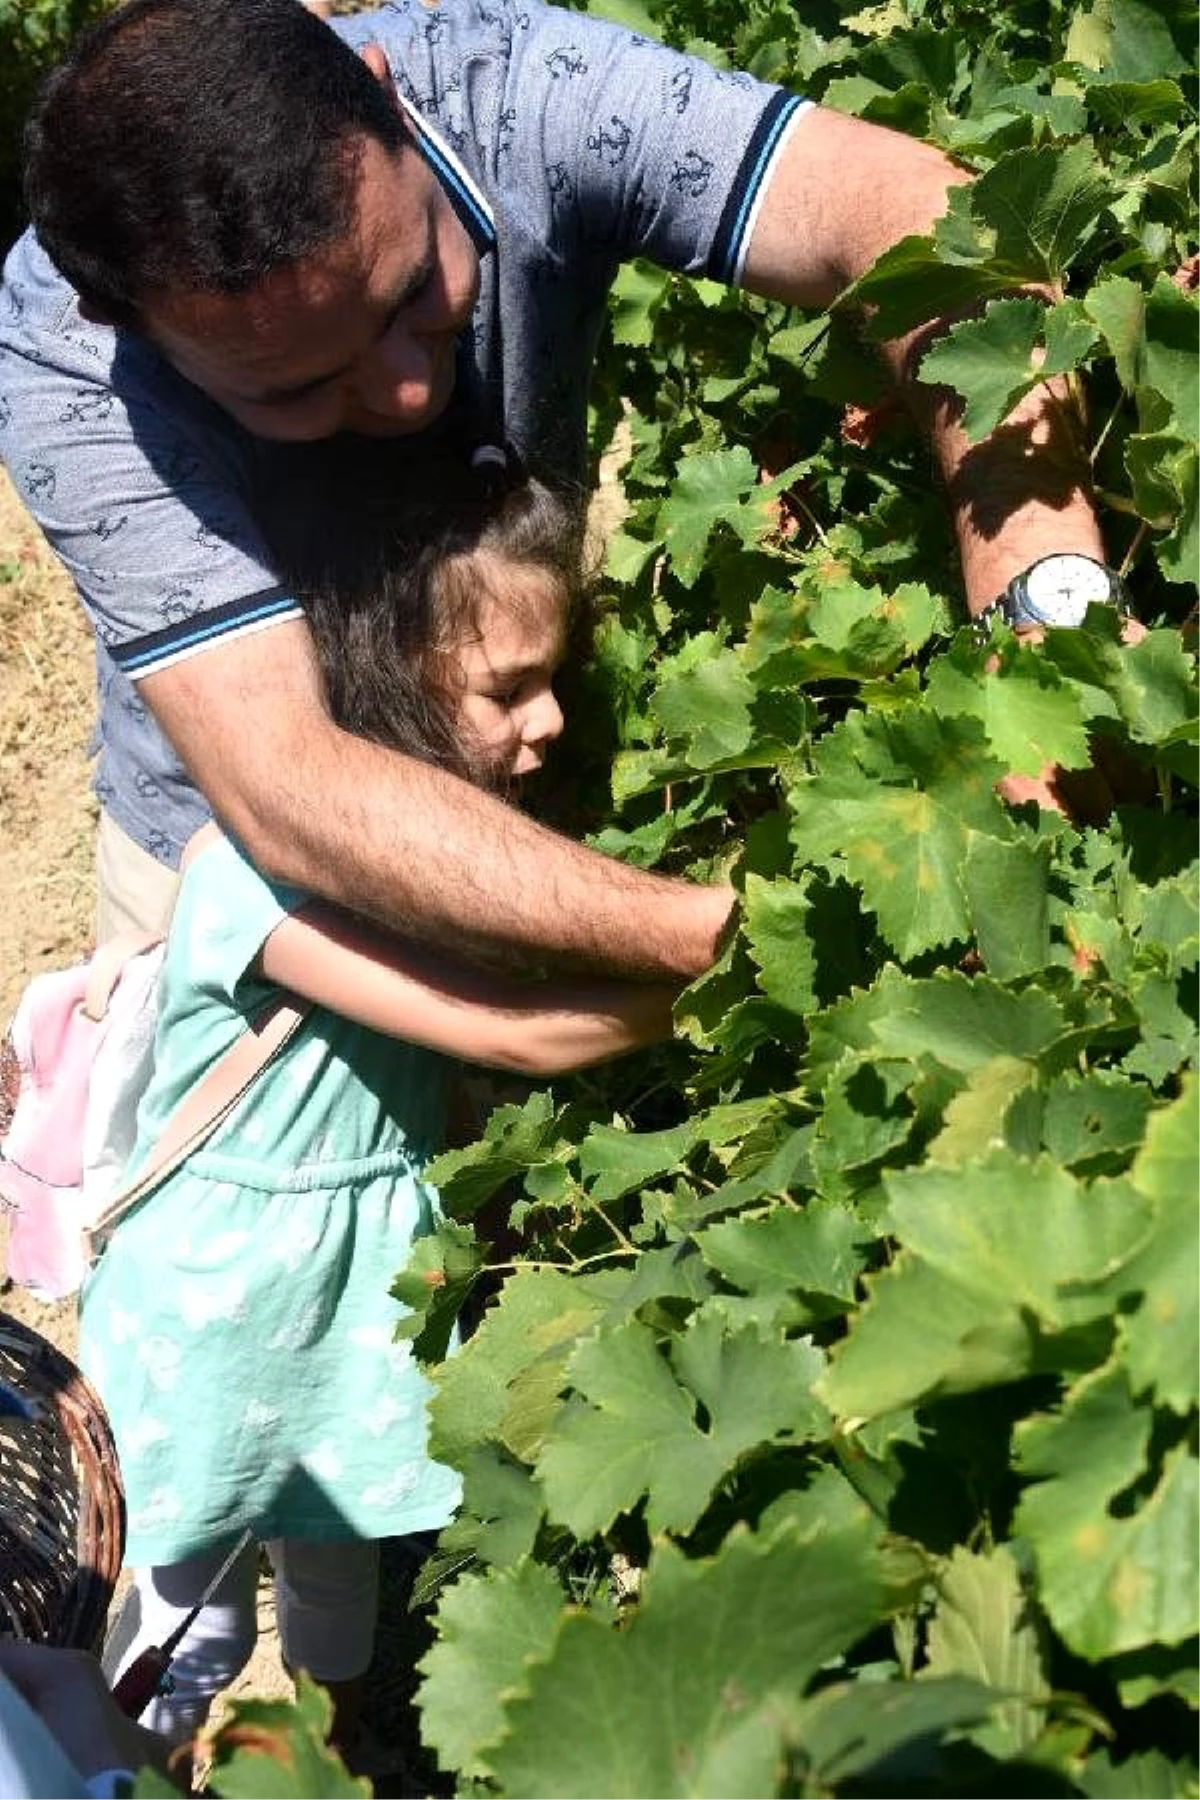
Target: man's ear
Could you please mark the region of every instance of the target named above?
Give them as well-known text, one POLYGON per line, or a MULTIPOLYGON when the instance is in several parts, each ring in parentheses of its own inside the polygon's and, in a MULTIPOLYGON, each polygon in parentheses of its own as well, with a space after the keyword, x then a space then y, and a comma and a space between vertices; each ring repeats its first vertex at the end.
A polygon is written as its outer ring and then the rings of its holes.
POLYGON ((363 46, 359 53, 362 59, 384 88, 394 108, 399 112, 403 111, 399 95, 385 54, 380 44, 372 42, 363 46))

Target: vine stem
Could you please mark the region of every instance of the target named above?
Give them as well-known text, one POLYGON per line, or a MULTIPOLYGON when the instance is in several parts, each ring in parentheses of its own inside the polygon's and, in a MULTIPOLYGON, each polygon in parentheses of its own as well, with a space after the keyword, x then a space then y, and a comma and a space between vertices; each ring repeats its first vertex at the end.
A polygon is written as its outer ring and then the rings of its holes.
POLYGON ((600 1217, 609 1229, 618 1243, 627 1254, 638 1255, 637 1248, 599 1203, 592 1198, 589 1205, 600 1217))
POLYGON ((1123 392, 1110 412, 1104 424, 1096 438, 1089 456, 1089 465, 1094 469, 1097 459, 1109 433, 1124 403, 1125 397, 1123 392))
POLYGON ((579 1270, 614 1259, 639 1254, 633 1245, 612 1249, 583 1258, 574 1258, 563 1263, 547 1259, 525 1259, 484 1265, 486 1272, 504 1274, 527 1270, 542 1271, 549 1270, 571 1274, 579 1270))
POLYGON ((1128 572, 1148 532, 1149 528, 1147 521, 1143 519, 1139 521, 1137 529, 1123 558, 1118 571, 1119 577, 1124 578, 1128 572))

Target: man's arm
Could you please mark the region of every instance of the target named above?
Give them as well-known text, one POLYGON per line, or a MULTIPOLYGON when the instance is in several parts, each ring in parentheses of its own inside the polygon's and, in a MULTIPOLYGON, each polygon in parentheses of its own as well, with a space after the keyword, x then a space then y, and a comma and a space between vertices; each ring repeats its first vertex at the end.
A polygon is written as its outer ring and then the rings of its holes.
MULTIPOLYGON (((812 308, 823 307, 865 272, 882 252, 909 234, 926 234, 946 208, 949 188, 971 177, 932 146, 861 120, 814 106, 797 119, 761 205, 745 264, 745 285, 757 293, 812 308)), ((883 356, 916 417, 926 428, 949 496, 958 535, 968 604, 974 614, 996 599, 1010 579, 1045 553, 1079 551, 1104 561, 1103 543, 1087 492, 1087 468, 1078 421, 1061 385, 1051 383, 1030 393, 989 439, 970 447, 958 424, 958 403, 946 391, 913 385, 913 369, 932 333, 930 325, 882 347, 883 356)))
POLYGON ((340 731, 325 712, 307 625, 294 621, 227 641, 148 676, 139 689, 219 818, 266 876, 306 890, 406 934, 463 953, 514 955, 650 979, 691 980, 713 962, 730 908, 728 889, 693 885, 638 871, 555 834, 458 778, 340 731))

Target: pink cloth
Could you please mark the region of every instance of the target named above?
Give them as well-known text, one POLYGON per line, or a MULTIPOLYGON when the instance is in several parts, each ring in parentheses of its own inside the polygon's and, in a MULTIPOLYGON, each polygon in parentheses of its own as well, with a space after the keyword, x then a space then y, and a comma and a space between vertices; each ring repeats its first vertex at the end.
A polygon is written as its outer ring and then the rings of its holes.
POLYGON ((86 1269, 81 1213, 83 1144, 90 1075, 105 1025, 83 1012, 89 966, 82 964, 36 977, 27 986, 9 1031, 20 1069, 20 1083, 13 1118, 0 1155, 0 1192, 13 1208, 9 1234, 8 1267, 10 1278, 52 1300, 76 1290, 86 1269))

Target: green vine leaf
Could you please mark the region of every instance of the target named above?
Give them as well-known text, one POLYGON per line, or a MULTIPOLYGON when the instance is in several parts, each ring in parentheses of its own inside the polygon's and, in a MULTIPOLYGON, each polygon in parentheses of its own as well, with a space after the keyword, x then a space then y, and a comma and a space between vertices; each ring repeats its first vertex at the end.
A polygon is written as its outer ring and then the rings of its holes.
POLYGON ((972 443, 989 434, 1025 394, 1043 379, 1077 369, 1097 341, 1097 330, 1084 316, 1079 304, 1071 301, 1049 309, 1033 298, 993 300, 982 317, 957 323, 924 356, 920 370, 922 380, 948 386, 964 397, 963 426, 972 443))
POLYGON ((549 1656, 562 1620, 563 1591, 554 1575, 541 1564, 525 1561, 514 1569, 464 1577, 444 1594, 437 1609, 437 1640, 417 1665, 423 1678, 417 1697, 424 1741, 436 1752, 443 1767, 455 1768, 468 1777, 485 1777, 491 1773, 487 1751, 505 1735, 505 1706, 528 1685, 530 1665, 549 1656))
POLYGON ((802 1343, 764 1337, 753 1327, 729 1333, 719 1316, 702 1312, 663 1357, 650 1330, 634 1321, 580 1343, 568 1366, 568 1378, 582 1400, 571 1404, 543 1448, 538 1464, 550 1515, 582 1539, 609 1529, 618 1515, 632 1510, 645 1495, 647 1523, 652 1531, 690 1531, 701 1516, 718 1481, 751 1449, 780 1440, 795 1442, 825 1434, 828 1417, 810 1393, 823 1362, 819 1352, 802 1343), (697 1421, 697 1403, 703 1406, 705 1423, 697 1421))
POLYGON ((666 1543, 655 1549, 635 1616, 621 1633, 583 1612, 566 1618, 550 1659, 531 1670, 528 1694, 508 1706, 509 1734, 489 1758, 503 1793, 530 1797, 673 1796, 751 1797, 776 1792, 785 1725, 774 1698, 805 1689, 820 1667, 848 1647, 888 1611, 888 1590, 871 1541, 864 1532, 824 1533, 806 1541, 786 1526, 769 1536, 735 1531, 711 1559, 690 1560, 666 1543), (753 1620, 753 1629, 730 1628, 732 1621, 753 1620))

